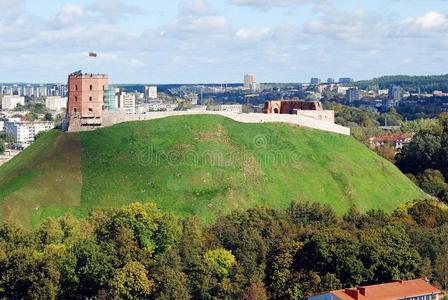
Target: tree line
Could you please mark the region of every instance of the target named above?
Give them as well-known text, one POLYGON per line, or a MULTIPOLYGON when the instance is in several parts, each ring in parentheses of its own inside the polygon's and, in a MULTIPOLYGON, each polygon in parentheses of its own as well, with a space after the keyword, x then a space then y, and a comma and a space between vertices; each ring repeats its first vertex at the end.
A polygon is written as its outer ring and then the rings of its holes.
POLYGON ((397 279, 428 277, 434 285, 448 289, 448 211, 432 200, 424 200, 397 210, 389 215, 378 209, 363 213, 353 207, 341 218, 328 206, 307 202, 294 202, 286 209, 273 209, 261 207, 234 211, 227 215, 218 217, 214 222, 205 224, 195 217, 178 218, 169 213, 162 212, 151 203, 143 204, 137 203, 122 208, 94 210, 86 219, 77 219, 69 215, 47 219, 38 228, 27 229, 8 221, 0 227, 0 299, 303 299, 307 296, 324 291, 366 284, 382 283, 397 279))
POLYGON ((433 126, 421 128, 413 137, 411 142, 405 145, 396 158, 396 165, 424 190, 428 193, 438 198, 448 204, 448 185, 446 181, 448 177, 448 114, 445 113, 440 115, 439 119, 433 126))
POLYGON ((395 76, 386 76, 375 78, 371 80, 359 81, 354 84, 362 89, 369 89, 373 90, 378 89, 386 89, 393 85, 397 85, 408 91, 415 93, 419 92, 424 93, 431 93, 435 90, 448 91, 448 75, 417 76, 412 76, 399 75, 395 76))

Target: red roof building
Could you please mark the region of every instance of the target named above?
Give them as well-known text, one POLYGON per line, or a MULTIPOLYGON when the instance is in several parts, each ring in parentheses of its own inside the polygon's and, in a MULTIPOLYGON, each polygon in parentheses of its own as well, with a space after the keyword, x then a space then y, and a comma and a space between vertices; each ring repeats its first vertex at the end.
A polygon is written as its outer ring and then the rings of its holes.
POLYGON ((416 280, 396 281, 388 283, 347 289, 332 291, 322 294, 308 297, 308 300, 438 300, 441 293, 442 292, 423 279, 414 279, 416 280))

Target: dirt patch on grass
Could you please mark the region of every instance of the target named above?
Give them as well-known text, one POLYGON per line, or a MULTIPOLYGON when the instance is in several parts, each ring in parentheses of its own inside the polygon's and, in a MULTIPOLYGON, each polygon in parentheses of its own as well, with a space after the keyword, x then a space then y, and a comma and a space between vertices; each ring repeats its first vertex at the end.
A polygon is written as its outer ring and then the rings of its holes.
POLYGON ((0 220, 11 219, 16 221, 26 226, 31 226, 31 219, 33 212, 38 211, 41 207, 54 205, 61 206, 80 206, 80 201, 82 182, 82 178, 80 158, 81 150, 81 143, 78 134, 67 134, 63 133, 55 137, 48 146, 34 157, 30 157, 33 163, 20 166, 20 172, 12 172, 12 177, 18 176, 2 187, 7 189, 9 184, 22 176, 28 176, 29 180, 23 181, 8 195, 4 199, 0 204, 0 220))

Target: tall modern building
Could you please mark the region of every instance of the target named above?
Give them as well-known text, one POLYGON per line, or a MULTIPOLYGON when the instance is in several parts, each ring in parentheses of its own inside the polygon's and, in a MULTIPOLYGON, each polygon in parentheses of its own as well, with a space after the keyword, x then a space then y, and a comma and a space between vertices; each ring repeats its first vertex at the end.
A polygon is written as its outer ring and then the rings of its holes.
POLYGON ((108 76, 103 74, 83 74, 80 70, 69 75, 68 80, 68 95, 67 118, 71 119, 73 117, 81 119, 80 125, 100 125, 101 121, 104 99, 104 92, 108 85, 108 76))
POLYGON ((311 78, 310 82, 312 86, 313 85, 317 85, 321 84, 321 79, 319 78, 311 78))
POLYGON ((127 114, 135 114, 136 108, 136 98, 135 94, 131 93, 120 92, 119 94, 118 101, 118 106, 119 110, 127 114))
POLYGON ((116 110, 118 107, 118 98, 119 88, 109 87, 105 89, 104 96, 104 109, 107 110, 116 110))
POLYGON ((360 100, 360 92, 358 88, 351 88, 346 91, 346 102, 349 103, 355 102, 360 100))
POLYGON ((144 94, 145 98, 152 99, 157 99, 158 94, 157 90, 157 86, 145 86, 145 90, 144 94))
POLYGON ((335 79, 333 78, 328 78, 327 81, 328 84, 332 84, 335 83, 335 79))
POLYGON ((389 88, 388 92, 388 96, 389 100, 393 100, 397 102, 402 100, 403 91, 401 87, 396 85, 391 85, 389 88))
POLYGON ((257 83, 256 76, 253 74, 245 74, 244 77, 244 88, 247 89, 251 89, 252 86, 257 83))

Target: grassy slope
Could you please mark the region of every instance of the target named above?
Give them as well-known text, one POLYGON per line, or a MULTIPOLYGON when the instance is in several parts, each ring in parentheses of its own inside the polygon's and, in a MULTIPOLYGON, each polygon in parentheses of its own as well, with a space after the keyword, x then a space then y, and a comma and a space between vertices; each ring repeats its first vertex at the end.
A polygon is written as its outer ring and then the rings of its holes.
POLYGON ((378 208, 390 211, 402 203, 423 196, 422 192, 391 164, 382 159, 352 138, 328 133, 279 124, 244 124, 216 116, 192 116, 164 119, 147 122, 135 122, 80 134, 84 147, 82 159, 84 182, 82 193, 82 206, 97 206, 119 205, 134 201, 155 201, 159 207, 181 214, 200 214, 206 219, 211 219, 216 212, 258 204, 284 208, 291 200, 306 199, 330 204, 341 214, 354 203, 363 210, 378 208))
POLYGON ((242 124, 222 117, 212 116, 186 116, 162 119, 153 121, 125 123, 94 131, 68 135, 54 132, 32 146, 33 151, 27 151, 0 169, 0 205, 7 203, 16 210, 16 214, 0 214, 0 218, 11 217, 17 219, 21 211, 26 211, 26 219, 31 212, 35 224, 48 215, 60 215, 70 206, 71 211, 81 216, 93 207, 109 207, 136 201, 155 201, 159 207, 181 215, 198 214, 206 220, 212 219, 216 214, 240 207, 244 208, 259 204, 275 207, 285 207, 293 200, 305 199, 331 204, 338 213, 343 213, 353 203, 363 210, 378 208, 390 211, 407 201, 423 197, 423 193, 392 165, 349 137, 280 124, 242 124), (49 156, 42 147, 46 143, 59 144, 63 154, 49 156), (49 177, 64 189, 56 191, 59 196, 64 190, 70 197, 53 197, 55 184, 45 184, 43 177, 49 177), (5 178, 11 173, 24 175, 6 182, 5 178), (82 192, 79 167, 80 161, 82 173, 82 192), (76 208, 76 198, 81 200, 81 206, 76 208), (34 205, 44 205, 35 211, 34 205), (43 168, 43 172, 36 173, 38 168, 43 168))
POLYGON ((23 152, 0 168, 0 219, 13 219, 28 225, 31 221, 32 214, 42 214, 45 218, 44 206, 55 205, 62 205, 66 207, 79 207, 80 201, 82 179, 80 165, 81 143, 77 134, 63 134, 55 130, 44 136, 23 152))

